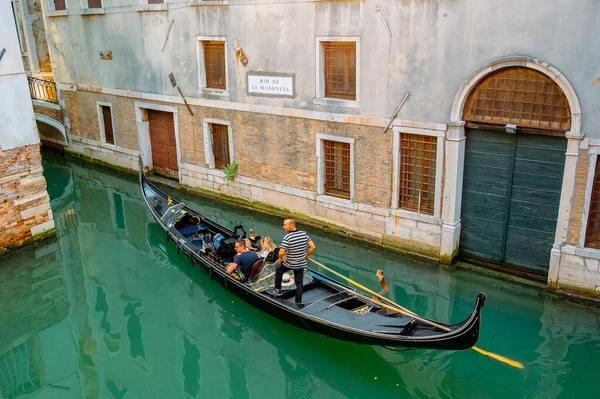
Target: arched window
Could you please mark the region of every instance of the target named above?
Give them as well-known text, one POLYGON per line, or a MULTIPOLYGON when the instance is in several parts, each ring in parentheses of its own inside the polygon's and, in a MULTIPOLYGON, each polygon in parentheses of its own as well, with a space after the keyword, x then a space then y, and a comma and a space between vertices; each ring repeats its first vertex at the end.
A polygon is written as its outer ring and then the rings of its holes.
POLYGON ((493 124, 499 125, 514 124, 521 128, 525 128, 563 133, 569 131, 571 124, 571 114, 567 99, 560 87, 551 78, 540 72, 526 67, 509 67, 497 71, 482 79, 471 91, 464 107, 463 120, 474 123, 493 124))

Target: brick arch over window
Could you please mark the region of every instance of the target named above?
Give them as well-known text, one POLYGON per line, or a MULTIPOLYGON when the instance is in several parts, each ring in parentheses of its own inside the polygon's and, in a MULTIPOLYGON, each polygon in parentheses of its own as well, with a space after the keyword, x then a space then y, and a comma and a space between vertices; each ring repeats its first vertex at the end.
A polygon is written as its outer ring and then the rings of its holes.
POLYGON ((466 100, 463 112, 463 120, 473 123, 495 124, 499 125, 514 124, 521 128, 526 128, 564 133, 571 129, 571 112, 567 98, 558 84, 545 74, 530 68, 517 66, 500 69, 488 75, 473 87, 466 100))

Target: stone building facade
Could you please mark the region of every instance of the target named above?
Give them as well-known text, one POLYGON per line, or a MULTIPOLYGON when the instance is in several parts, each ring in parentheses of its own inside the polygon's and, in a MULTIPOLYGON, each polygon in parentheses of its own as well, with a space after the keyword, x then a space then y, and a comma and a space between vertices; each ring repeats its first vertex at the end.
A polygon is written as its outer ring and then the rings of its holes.
POLYGON ((55 229, 41 163, 38 132, 36 126, 25 73, 23 68, 16 31, 15 21, 12 15, 10 2, 2 2, 0 6, 0 36, 6 39, 0 61, 0 98, 0 254, 9 248, 19 246, 26 242, 42 237, 55 229))
POLYGON ((549 279, 550 287, 596 292, 600 291, 600 246, 590 239, 598 229, 594 178, 600 141, 598 105, 598 44, 589 39, 600 29, 596 20, 600 7, 594 0, 585 0, 573 5, 535 0, 525 7, 518 1, 390 1, 377 3, 371 0, 249 3, 240 0, 148 3, 134 0, 63 1, 43 0, 42 5, 49 41, 54 76, 58 87, 69 151, 135 170, 139 154, 147 167, 168 167, 181 185, 220 192, 287 209, 343 228, 368 239, 447 262, 461 256, 500 268, 549 279), (228 184, 221 166, 236 161, 240 174, 228 184))

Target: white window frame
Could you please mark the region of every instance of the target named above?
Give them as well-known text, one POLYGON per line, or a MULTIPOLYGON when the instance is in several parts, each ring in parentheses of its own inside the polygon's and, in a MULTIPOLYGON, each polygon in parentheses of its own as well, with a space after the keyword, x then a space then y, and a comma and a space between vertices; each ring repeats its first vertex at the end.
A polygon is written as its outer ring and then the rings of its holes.
POLYGON ((316 92, 314 102, 314 104, 321 105, 329 105, 350 108, 358 108, 360 99, 360 63, 361 59, 360 54, 360 37, 353 36, 345 37, 339 37, 316 37, 316 92), (336 42, 356 42, 356 100, 349 100, 325 97, 324 75, 325 71, 324 64, 323 42, 336 42))
MULTIPOLYGON (((235 159, 234 156, 234 151, 233 134, 232 129, 231 122, 227 120, 216 119, 210 118, 203 118, 203 133, 204 143, 205 163, 209 169, 218 170, 215 167, 215 160, 213 151, 212 140, 212 136, 210 126, 210 124, 226 125, 228 133, 228 139, 229 153, 230 163, 233 163, 235 159)), ((221 173, 223 172, 219 170, 221 173)))
POLYGON ((355 154, 355 139, 343 136, 333 135, 329 134, 317 133, 316 138, 317 175, 317 201, 326 202, 345 207, 356 208, 355 197, 355 168, 354 164, 355 154), (350 199, 345 199, 332 196, 325 194, 324 186, 325 180, 325 171, 324 160, 323 141, 330 141, 346 143, 350 144, 350 199))
MULTIPOLYGON (((54 0, 49 0, 47 1, 48 7, 48 11, 56 11, 57 13, 62 12, 67 12, 66 16, 67 14, 68 16, 68 8, 69 10, 68 4, 68 0, 65 0, 65 9, 63 10, 56 10, 55 7, 54 0)), ((87 0, 85 0, 85 3, 87 3, 87 0)))
POLYGON ((580 232, 577 247, 580 248, 584 248, 590 251, 597 251, 600 255, 600 250, 595 248, 585 247, 586 235, 592 196, 593 192, 593 185, 597 160, 600 153, 600 146, 590 146, 588 150, 589 162, 585 193, 584 196, 584 204, 582 213, 580 232))
POLYGON ((224 36, 196 36, 197 48, 198 83, 198 90, 200 94, 203 94, 229 97, 230 78, 228 65, 229 65, 228 55, 227 38, 224 36), (221 89, 209 88, 207 87, 204 54, 202 42, 205 41, 217 41, 224 42, 224 50, 226 82, 226 90, 221 89))
POLYGON ((104 4, 106 0, 101 0, 101 3, 102 7, 100 8, 89 8, 88 5, 88 0, 82 0, 80 1, 81 7, 80 14, 83 15, 92 15, 105 14, 105 4, 104 4))
POLYGON ((98 101, 97 100, 96 104, 100 133, 100 140, 102 144, 108 146, 113 147, 117 147, 117 141, 114 116, 112 104, 108 102, 98 101), (110 107, 112 129, 113 131, 113 137, 114 143, 106 143, 106 137, 104 120, 102 110, 102 106, 110 107))
POLYGON ((138 147, 143 166, 153 166, 152 153, 152 149, 149 126, 148 114, 147 110, 153 110, 169 112, 173 114, 178 169, 178 178, 180 182, 182 178, 182 169, 181 165, 183 164, 179 126, 178 109, 178 105, 171 106, 163 104, 134 101, 134 108, 137 127, 138 147))
POLYGON ((426 221, 437 221, 441 216, 441 202, 442 180, 444 156, 444 139, 445 131, 395 126, 393 129, 393 176, 391 209, 396 210, 396 213, 401 214, 409 218, 415 218, 422 219, 426 221), (432 136, 437 137, 436 150, 436 167, 434 205, 434 210, 433 215, 407 210, 399 207, 400 168, 401 166, 401 143, 400 136, 402 133, 415 135, 432 136))
POLYGON ((168 4, 169 0, 162 0, 163 2, 162 3, 154 4, 150 4, 149 5, 148 0, 139 0, 139 4, 137 8, 137 11, 141 12, 148 11, 167 11, 168 7, 167 2, 168 4))

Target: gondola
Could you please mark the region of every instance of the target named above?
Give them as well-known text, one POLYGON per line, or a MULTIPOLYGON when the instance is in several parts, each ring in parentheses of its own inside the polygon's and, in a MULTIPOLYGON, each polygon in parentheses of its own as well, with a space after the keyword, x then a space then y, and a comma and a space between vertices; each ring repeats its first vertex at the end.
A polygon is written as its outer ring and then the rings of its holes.
MULTIPOLYGON (((295 285, 284 288, 282 297, 272 297, 267 293, 268 285, 256 283, 269 278, 263 276, 262 268, 267 262, 262 260, 253 266, 251 276, 244 276, 239 273, 226 274, 226 265, 233 260, 235 239, 246 238, 246 232, 243 226, 235 226, 233 231, 198 213, 164 193, 148 180, 141 164, 139 176, 143 197, 156 221, 166 233, 168 239, 173 241, 178 251, 186 255, 194 266, 208 274, 212 280, 219 282, 223 287, 254 306, 278 318, 297 326, 322 335, 363 344, 393 347, 451 350, 469 349, 475 345, 479 337, 481 310, 487 297, 481 292, 477 297, 474 309, 467 319, 457 324, 444 324, 392 311, 379 301, 361 294, 352 288, 309 268, 305 274, 303 304, 298 306, 294 301, 295 285)), ((258 246, 260 237, 255 233, 249 236, 254 246, 258 246)))

